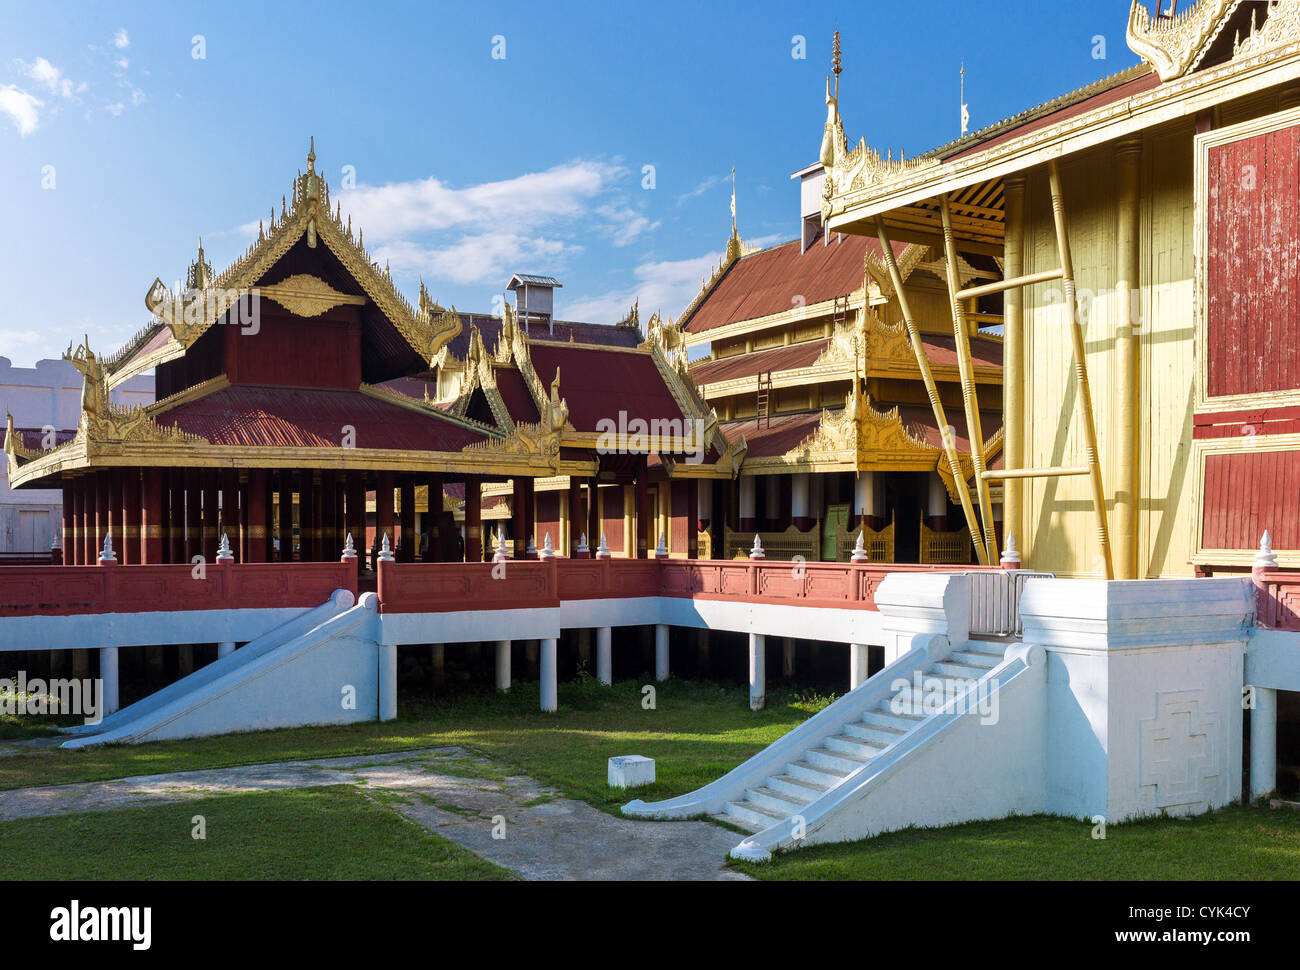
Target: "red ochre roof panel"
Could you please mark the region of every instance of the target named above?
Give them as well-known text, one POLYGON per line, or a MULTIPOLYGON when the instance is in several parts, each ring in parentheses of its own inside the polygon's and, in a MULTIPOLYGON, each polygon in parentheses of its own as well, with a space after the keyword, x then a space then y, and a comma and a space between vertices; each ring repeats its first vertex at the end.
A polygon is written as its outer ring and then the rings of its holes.
MULTIPOLYGON (((556 321, 552 331, 543 324, 532 323, 526 331, 531 341, 574 342, 607 346, 635 347, 643 340, 637 328, 603 324, 556 321)), ((471 325, 477 327, 489 352, 494 350, 502 330, 502 318, 490 315, 474 313, 460 313, 462 331, 447 344, 448 352, 459 359, 464 359, 469 347, 471 325)))
POLYGON ((775 373, 809 366, 815 362, 826 349, 830 342, 829 337, 701 363, 692 368, 692 377, 698 385, 703 385, 756 375, 768 371, 775 373))
MULTIPOLYGON (((932 366, 958 366, 958 359, 955 349, 955 338, 950 335, 922 333, 922 341, 927 359, 932 366)), ((1002 366, 1003 348, 1001 341, 972 336, 970 343, 972 361, 976 368, 988 368, 1000 370, 1002 366)))
MULTIPOLYGON (((795 240, 741 257, 715 286, 685 324, 686 332, 699 333, 731 323, 759 318, 786 311, 799 304, 811 305, 842 297, 862 288, 865 283, 864 257, 867 252, 881 253, 878 240, 862 236, 835 234, 826 245, 819 236, 801 255, 799 241, 795 240)), ((899 256, 907 244, 897 242, 892 245, 899 256)))
POLYGON ((743 434, 747 445, 746 458, 777 457, 797 447, 814 433, 820 424, 822 412, 818 411, 773 416, 761 424, 754 418, 721 423, 719 427, 728 440, 734 442, 743 434))
MULTIPOLYGON (((498 367, 494 372, 497 389, 513 421, 520 423, 534 423, 540 420, 540 414, 522 374, 516 368, 498 367)), ((562 397, 566 385, 562 382, 562 397)))
POLYGON ((620 410, 626 412, 628 419, 684 419, 682 412, 649 353, 575 347, 563 344, 533 343, 530 347, 531 360, 539 378, 548 389, 558 368, 560 372, 559 394, 569 407, 569 420, 579 432, 596 432, 601 419, 607 418, 618 423, 620 410))
MULTIPOLYGON (((928 405, 899 405, 899 415, 904 427, 912 437, 938 449, 943 449, 943 441, 932 410, 928 405)), ((945 416, 953 428, 955 447, 960 454, 970 454, 969 436, 963 408, 945 408, 945 416)), ((1002 426, 1002 416, 999 410, 980 410, 981 429, 986 441, 992 438, 1002 426)), ((875 403, 874 408, 883 411, 890 410, 895 405, 875 403)))
POLYGON ((345 425, 355 429, 354 447, 398 450, 457 451, 472 443, 484 440, 485 436, 430 414, 426 415, 355 391, 327 389, 232 385, 157 415, 157 423, 200 435, 215 445, 266 447, 270 448, 341 447, 345 425))

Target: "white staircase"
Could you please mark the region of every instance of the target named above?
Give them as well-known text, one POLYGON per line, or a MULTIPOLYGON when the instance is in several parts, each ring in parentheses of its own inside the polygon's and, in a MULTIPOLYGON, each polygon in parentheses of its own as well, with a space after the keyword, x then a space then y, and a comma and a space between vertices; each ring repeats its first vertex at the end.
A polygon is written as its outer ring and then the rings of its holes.
POLYGON ((919 682, 915 677, 852 721, 845 722, 838 733, 801 752, 778 771, 744 790, 742 798, 726 802, 716 817, 755 834, 801 813, 811 804, 832 791, 895 746, 943 706, 937 701, 958 697, 976 685, 1004 660, 1002 652, 988 652, 999 645, 973 640, 965 648, 927 666, 919 682))

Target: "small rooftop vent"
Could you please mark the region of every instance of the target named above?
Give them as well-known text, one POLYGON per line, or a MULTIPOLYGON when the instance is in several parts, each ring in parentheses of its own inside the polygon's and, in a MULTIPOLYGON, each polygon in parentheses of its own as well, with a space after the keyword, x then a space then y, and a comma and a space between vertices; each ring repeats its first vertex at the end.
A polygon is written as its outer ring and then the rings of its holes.
POLYGON ((511 278, 506 289, 515 293, 516 315, 527 333, 532 323, 545 324, 549 333, 553 333, 553 322, 554 290, 563 286, 559 281, 551 277, 516 273, 511 278))

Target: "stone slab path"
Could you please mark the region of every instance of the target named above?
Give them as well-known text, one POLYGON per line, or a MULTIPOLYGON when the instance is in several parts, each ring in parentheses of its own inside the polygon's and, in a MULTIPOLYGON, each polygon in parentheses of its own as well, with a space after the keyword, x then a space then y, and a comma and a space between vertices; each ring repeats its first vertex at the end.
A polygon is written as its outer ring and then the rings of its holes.
POLYGON ((743 880, 749 878, 724 866, 727 853, 743 837, 707 822, 649 822, 615 817, 521 775, 505 776, 488 761, 455 746, 387 754, 288 762, 140 776, 107 781, 0 791, 0 821, 114 809, 222 794, 350 784, 362 792, 391 793, 375 802, 430 830, 529 880, 743 880))

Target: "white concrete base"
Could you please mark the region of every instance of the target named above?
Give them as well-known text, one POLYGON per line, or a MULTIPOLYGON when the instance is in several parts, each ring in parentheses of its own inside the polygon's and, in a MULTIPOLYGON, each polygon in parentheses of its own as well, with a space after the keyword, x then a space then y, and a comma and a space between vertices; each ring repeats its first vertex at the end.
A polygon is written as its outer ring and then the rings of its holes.
POLYGON ((629 788, 652 784, 655 780, 655 760, 637 755, 612 757, 608 759, 608 783, 610 787, 629 788))

